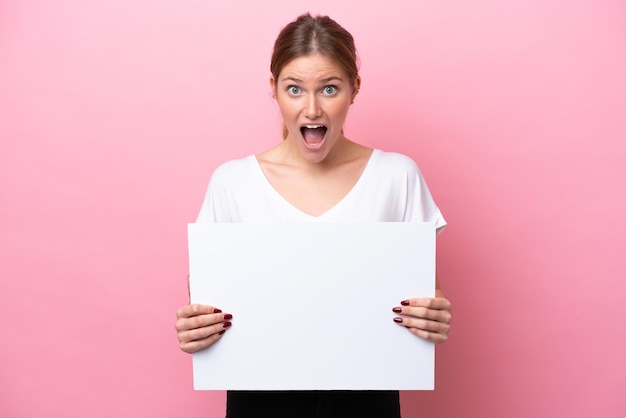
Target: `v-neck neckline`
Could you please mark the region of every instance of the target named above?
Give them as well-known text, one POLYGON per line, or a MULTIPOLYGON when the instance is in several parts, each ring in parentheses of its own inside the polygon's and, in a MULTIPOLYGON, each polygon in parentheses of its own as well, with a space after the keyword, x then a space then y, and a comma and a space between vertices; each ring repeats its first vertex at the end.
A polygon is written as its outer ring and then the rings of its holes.
POLYGON ((266 176, 256 155, 252 155, 248 157, 256 173, 263 188, 279 202, 290 210, 308 219, 317 220, 321 220, 329 216, 339 208, 344 205, 346 201, 350 200, 351 196, 355 194, 369 175, 371 168, 374 164, 379 152, 379 149, 373 149, 363 170, 354 184, 346 194, 336 203, 320 215, 311 215, 297 207, 277 191, 266 176))

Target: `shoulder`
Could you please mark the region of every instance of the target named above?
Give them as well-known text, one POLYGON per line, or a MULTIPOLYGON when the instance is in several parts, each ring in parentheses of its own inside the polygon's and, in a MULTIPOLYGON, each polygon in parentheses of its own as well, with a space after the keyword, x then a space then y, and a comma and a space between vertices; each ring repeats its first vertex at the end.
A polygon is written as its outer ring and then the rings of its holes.
POLYGON ((402 173, 408 174, 415 173, 419 173, 419 168, 415 161, 410 157, 404 154, 395 152, 387 152, 375 148, 373 156, 375 160, 374 162, 378 169, 386 170, 390 172, 399 174, 402 173))
POLYGON ((253 155, 242 158, 230 160, 219 165, 214 171, 211 177, 211 183, 214 185, 219 185, 242 181, 250 178, 252 171, 252 163, 251 159, 255 157, 253 155))

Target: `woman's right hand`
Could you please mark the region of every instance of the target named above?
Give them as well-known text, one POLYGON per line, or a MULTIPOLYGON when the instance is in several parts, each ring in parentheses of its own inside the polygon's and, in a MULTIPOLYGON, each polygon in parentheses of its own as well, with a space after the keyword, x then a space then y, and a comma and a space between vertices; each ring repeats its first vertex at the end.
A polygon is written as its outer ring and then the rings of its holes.
POLYGON ((232 324, 230 321, 232 318, 232 314, 224 313, 219 309, 208 305, 192 304, 181 307, 177 312, 177 317, 176 328, 181 350, 187 353, 194 353, 209 346, 219 339, 232 324))

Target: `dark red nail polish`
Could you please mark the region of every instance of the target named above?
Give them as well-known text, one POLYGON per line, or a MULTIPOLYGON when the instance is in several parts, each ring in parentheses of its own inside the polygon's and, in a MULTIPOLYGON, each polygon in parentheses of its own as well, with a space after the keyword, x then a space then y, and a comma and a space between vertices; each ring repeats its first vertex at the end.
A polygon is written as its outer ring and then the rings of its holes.
POLYGON ((223 324, 223 328, 227 328, 231 326, 232 324, 233 323, 226 321, 228 322, 224 322, 223 324))
POLYGON ((213 311, 213 313, 222 313, 222 310, 221 310, 217 308, 216 307, 213 311))
POLYGON ((402 312, 402 308, 400 307, 395 307, 391 310, 396 313, 400 313, 402 312))
POLYGON ((402 302, 401 300, 401 305, 405 306, 409 306, 410 304, 411 303, 407 300, 403 300, 402 302))
POLYGON ((223 330, 219 332, 218 335, 222 335, 227 331, 223 330))
POLYGON ((398 323, 402 323, 403 321, 403 319, 398 317, 397 317, 393 319, 394 321, 394 322, 398 323))
POLYGON ((232 314, 225 314, 223 318, 225 319, 223 320, 229 320, 233 318, 232 314))

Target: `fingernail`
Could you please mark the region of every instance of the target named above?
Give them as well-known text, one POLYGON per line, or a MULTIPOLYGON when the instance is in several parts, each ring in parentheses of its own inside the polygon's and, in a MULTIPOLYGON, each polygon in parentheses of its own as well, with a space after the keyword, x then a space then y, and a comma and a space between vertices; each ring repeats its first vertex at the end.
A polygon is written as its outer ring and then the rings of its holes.
POLYGON ((222 310, 221 310, 217 308, 216 307, 213 311, 213 313, 222 313, 222 310))
POLYGON ((400 313, 402 312, 402 308, 400 307, 395 307, 391 310, 396 313, 400 313))
POLYGON ((232 314, 224 314, 223 319, 225 320, 229 320, 233 318, 232 314))
POLYGON ((409 306, 410 304, 411 303, 407 300, 403 300, 402 302, 401 300, 401 305, 405 306, 409 306))
POLYGON ((223 324, 223 328, 227 328, 231 326, 232 324, 233 323, 226 321, 228 322, 224 322, 223 324))
POLYGON ((218 335, 222 335, 227 331, 223 330, 219 332, 218 335))
POLYGON ((393 319, 394 321, 394 322, 398 323, 402 323, 403 321, 403 319, 398 317, 397 317, 393 319))

